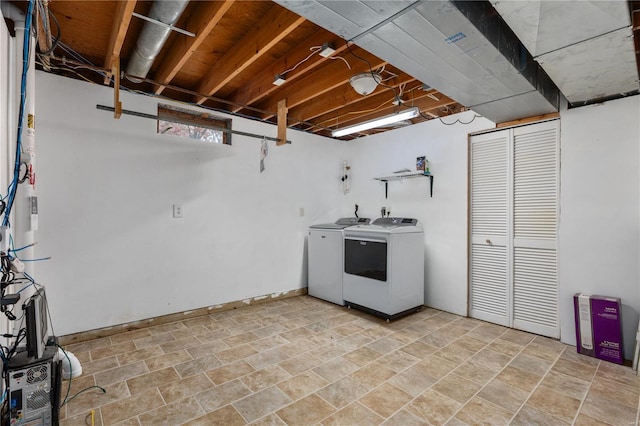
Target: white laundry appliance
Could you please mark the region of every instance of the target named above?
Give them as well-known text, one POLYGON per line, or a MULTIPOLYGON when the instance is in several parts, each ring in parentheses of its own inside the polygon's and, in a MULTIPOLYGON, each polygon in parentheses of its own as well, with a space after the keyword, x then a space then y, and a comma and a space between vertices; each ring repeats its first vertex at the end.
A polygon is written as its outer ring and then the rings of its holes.
POLYGON ((350 217, 340 219, 334 223, 312 225, 309 229, 308 244, 308 294, 327 301, 344 306, 343 291, 343 229, 359 224, 368 224, 371 220, 367 218, 350 217))
POLYGON ((424 302, 424 232, 417 219, 407 218, 389 217, 375 220, 372 224, 349 227, 344 230, 344 269, 343 288, 344 302, 347 306, 363 310, 390 320, 422 309, 424 302))

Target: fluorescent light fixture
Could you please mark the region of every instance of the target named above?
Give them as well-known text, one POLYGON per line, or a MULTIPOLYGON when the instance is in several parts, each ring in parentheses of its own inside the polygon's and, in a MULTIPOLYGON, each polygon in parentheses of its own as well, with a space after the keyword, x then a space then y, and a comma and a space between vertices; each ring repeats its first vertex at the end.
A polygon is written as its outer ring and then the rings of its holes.
POLYGON ((332 55, 335 51, 332 44, 328 42, 324 43, 320 51, 319 50, 319 55, 326 58, 332 55))
POLYGON ((332 137, 340 137, 361 131, 383 126, 405 120, 417 117, 420 113, 418 107, 413 107, 398 113, 371 120, 351 126, 340 129, 332 130, 332 137))
POLYGON ((277 74, 274 79, 273 84, 277 86, 280 86, 285 83, 286 80, 285 77, 279 74, 277 74))

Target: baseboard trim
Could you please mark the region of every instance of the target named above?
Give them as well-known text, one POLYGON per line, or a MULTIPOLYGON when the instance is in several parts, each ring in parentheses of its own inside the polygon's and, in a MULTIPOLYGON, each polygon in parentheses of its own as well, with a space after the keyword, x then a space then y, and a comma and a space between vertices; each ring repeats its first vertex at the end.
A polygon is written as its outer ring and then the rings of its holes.
POLYGON ((59 344, 63 346, 106 337, 121 333, 169 323, 239 308, 242 307, 266 303, 277 300, 290 298, 307 294, 307 287, 299 289, 259 296, 247 299, 239 300, 216 305, 199 308, 192 310, 165 315, 131 322, 113 326, 80 332, 62 336, 58 336, 59 344))

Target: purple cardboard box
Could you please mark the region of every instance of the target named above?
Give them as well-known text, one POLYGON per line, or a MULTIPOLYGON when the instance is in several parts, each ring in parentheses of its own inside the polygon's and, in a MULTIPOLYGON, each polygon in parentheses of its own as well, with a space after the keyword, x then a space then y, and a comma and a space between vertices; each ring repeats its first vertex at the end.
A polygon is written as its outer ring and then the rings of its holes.
POLYGON ((623 364, 622 327, 620 314, 621 308, 620 298, 607 297, 582 294, 575 294, 574 300, 577 348, 576 352, 619 364, 623 364))

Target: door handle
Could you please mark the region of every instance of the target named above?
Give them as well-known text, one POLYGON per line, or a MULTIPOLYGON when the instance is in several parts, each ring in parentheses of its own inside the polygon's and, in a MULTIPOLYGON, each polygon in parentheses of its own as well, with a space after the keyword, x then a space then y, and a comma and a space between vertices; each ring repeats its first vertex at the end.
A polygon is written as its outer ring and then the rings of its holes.
POLYGON ((490 239, 486 239, 486 244, 491 245, 492 245, 492 243, 490 239))

